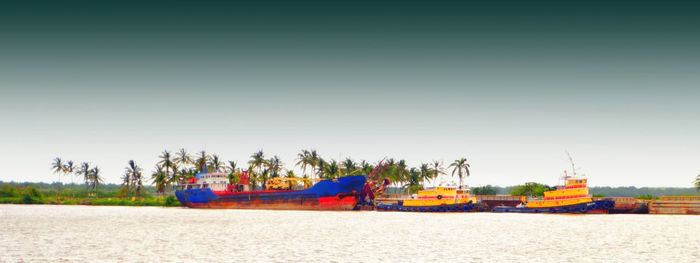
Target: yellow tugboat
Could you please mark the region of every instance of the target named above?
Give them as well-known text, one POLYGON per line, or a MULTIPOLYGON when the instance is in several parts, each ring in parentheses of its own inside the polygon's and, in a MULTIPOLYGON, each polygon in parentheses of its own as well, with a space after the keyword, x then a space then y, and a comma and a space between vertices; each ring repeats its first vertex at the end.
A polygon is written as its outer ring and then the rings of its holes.
POLYGON ((399 200, 395 203, 391 204, 377 204, 376 209, 379 211, 393 211, 416 212, 466 212, 475 210, 478 206, 476 204, 476 198, 470 194, 468 189, 464 189, 448 186, 440 186, 420 191, 409 199, 405 199, 399 200))
POLYGON ((557 186, 555 190, 545 191, 542 199, 529 199, 526 203, 515 207, 509 206, 498 206, 493 209, 494 212, 509 212, 532 213, 607 213, 610 209, 614 208, 614 201, 609 199, 597 200, 594 201, 587 186, 587 178, 576 175, 574 166, 572 160, 572 166, 573 176, 569 176, 564 170, 564 186, 557 186))
POLYGON ((542 200, 529 200, 526 205, 527 208, 546 208, 568 206, 589 203, 593 201, 591 196, 588 191, 587 182, 586 178, 565 177, 565 186, 557 186, 557 190, 547 191, 544 192, 544 196, 542 200))

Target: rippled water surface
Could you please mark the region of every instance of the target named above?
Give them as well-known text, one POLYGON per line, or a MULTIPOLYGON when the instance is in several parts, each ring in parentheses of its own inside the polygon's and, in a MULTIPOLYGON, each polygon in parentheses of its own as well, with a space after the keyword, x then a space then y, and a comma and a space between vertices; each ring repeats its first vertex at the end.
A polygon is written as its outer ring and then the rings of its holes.
POLYGON ((377 212, 333 212, 222 210, 199 210, 183 208, 0 205, 0 262, 141 261, 155 262, 168 261, 320 261, 361 262, 380 261, 403 262, 449 261, 490 262, 496 261, 591 262, 611 261, 700 262, 700 216, 634 215, 545 215, 480 213, 444 214, 377 212))

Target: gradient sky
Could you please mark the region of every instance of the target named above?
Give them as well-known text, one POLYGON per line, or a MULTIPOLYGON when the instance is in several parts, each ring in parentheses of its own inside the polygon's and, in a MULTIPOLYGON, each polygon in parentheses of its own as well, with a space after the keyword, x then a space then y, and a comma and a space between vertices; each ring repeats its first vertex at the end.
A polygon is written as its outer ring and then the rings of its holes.
POLYGON ((299 1, 170 1, 143 3, 139 1, 3 1, 0 5, 0 150, 1 181, 56 181, 49 168, 53 157, 90 162, 101 167, 107 182, 118 182, 128 160, 133 159, 150 172, 162 149, 206 150, 228 160, 247 162, 251 153, 261 148, 270 156, 277 153, 290 168, 299 149, 316 148, 326 159, 349 157, 374 161, 386 156, 406 159, 410 164, 467 157, 473 168, 469 185, 509 185, 532 181, 554 184, 568 163, 565 151, 569 151, 592 185, 689 187, 700 169, 700 8, 692 2, 602 1, 550 1, 404 1, 400 4, 378 1, 350 1, 342 3, 299 1))

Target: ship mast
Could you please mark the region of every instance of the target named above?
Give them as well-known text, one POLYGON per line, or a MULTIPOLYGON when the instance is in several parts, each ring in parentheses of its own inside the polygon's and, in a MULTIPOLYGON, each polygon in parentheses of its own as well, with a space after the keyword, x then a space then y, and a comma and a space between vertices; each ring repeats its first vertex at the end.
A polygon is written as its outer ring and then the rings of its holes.
POLYGON ((572 171, 573 177, 576 177, 576 172, 574 163, 573 159, 571 155, 567 150, 566 152, 568 157, 570 161, 572 167, 572 171))

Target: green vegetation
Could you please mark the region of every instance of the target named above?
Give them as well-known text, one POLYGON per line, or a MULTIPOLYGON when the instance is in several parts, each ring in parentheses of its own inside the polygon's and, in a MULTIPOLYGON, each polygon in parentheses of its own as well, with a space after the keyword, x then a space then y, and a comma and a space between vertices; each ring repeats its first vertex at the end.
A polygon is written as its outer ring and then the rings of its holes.
POLYGON ((514 187, 510 190, 510 194, 512 195, 516 195, 529 196, 539 197, 543 196, 543 192, 548 191, 554 189, 546 185, 533 182, 529 182, 522 185, 519 185, 514 187))
MULTIPOLYGON (((396 160, 392 158, 388 158, 379 162, 384 167, 378 171, 377 177, 380 182, 386 178, 390 180, 392 185, 387 192, 400 193, 414 193, 422 189, 425 184, 433 181, 440 175, 446 174, 445 173, 441 162, 435 161, 432 164, 428 163, 422 163, 417 167, 409 167, 405 160, 396 160)), ((332 159, 328 161, 324 159, 314 150, 309 150, 305 149, 297 154, 297 159, 296 166, 301 168, 304 177, 327 179, 360 174, 369 174, 376 166, 364 160, 356 162, 350 158, 347 158, 341 162, 332 159), (305 173, 310 170, 309 176, 305 173)), ((249 163, 250 167, 249 171, 254 171, 254 174, 267 178, 265 174, 269 174, 270 166, 266 169, 260 169, 258 168, 265 165, 262 150, 253 154, 249 163)), ((457 160, 452 174, 458 174, 461 182, 464 175, 469 175, 469 165, 466 161, 466 157, 457 160)), ((276 177, 272 173, 270 177, 276 177)))
POLYGON ((656 196, 651 195, 647 194, 638 196, 634 197, 637 199, 646 200, 655 200, 659 198, 656 196))
POLYGON ((625 187, 590 187, 589 190, 591 194, 598 195, 624 197, 650 196, 672 196, 692 195, 696 194, 695 189, 690 187, 686 188, 674 187, 641 187, 639 188, 631 186, 625 187))
POLYGON ((40 183, 28 183, 0 182, 0 203, 5 204, 51 204, 74 205, 107 205, 130 206, 181 206, 174 196, 159 197, 151 194, 156 189, 150 188, 144 192, 144 196, 140 199, 134 198, 125 198, 119 197, 121 186, 112 184, 106 185, 105 189, 94 191, 84 185, 80 185, 74 184, 64 185, 40 183))
MULTIPOLYGON (((689 187, 685 188, 679 187, 640 187, 640 188, 631 186, 625 187, 610 187, 606 186, 604 187, 589 187, 589 192, 596 197, 633 197, 649 195, 650 196, 674 196, 693 195, 697 194, 695 187, 689 187)), ((496 192, 496 194, 511 194, 511 191, 518 186, 510 186, 506 187, 498 186, 491 186, 496 192)), ((480 191, 483 186, 479 187, 473 187, 471 192, 480 191)))
POLYGON ((477 187, 473 187, 471 190, 472 193, 476 195, 494 195, 498 194, 498 189, 495 187, 490 185, 486 185, 486 186, 477 187))

